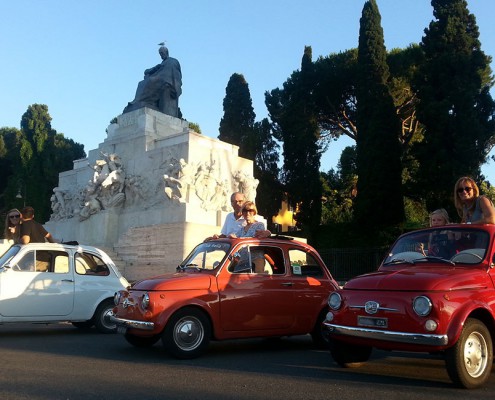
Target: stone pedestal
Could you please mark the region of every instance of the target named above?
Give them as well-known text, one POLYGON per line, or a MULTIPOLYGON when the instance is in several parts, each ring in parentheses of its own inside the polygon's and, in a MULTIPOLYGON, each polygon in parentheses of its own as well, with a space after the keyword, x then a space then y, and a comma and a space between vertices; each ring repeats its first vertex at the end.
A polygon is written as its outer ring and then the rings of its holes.
POLYGON ((255 200, 257 181, 252 177, 253 161, 238 157, 238 147, 197 133, 189 129, 187 122, 148 108, 143 108, 118 116, 116 124, 111 124, 107 130, 107 138, 95 149, 90 151, 86 159, 74 161, 74 169, 59 174, 59 184, 52 197, 52 216, 46 227, 56 238, 66 241, 72 240, 104 248, 123 260, 127 276, 136 279, 147 276, 146 269, 151 272, 147 265, 163 265, 162 271, 152 271, 157 273, 173 270, 195 245, 211 234, 219 232, 226 213, 231 211, 230 196, 233 191, 242 191, 249 200, 255 200))

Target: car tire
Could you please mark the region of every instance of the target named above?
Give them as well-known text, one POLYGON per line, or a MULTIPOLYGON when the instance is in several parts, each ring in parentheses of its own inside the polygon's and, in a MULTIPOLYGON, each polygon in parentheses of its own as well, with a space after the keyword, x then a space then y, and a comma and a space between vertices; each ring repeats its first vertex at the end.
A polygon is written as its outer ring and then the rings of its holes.
POLYGON ((127 342, 136 347, 143 348, 150 347, 154 345, 160 338, 160 335, 151 336, 145 337, 147 336, 138 336, 127 333, 126 332, 124 336, 127 341, 127 342))
POLYGON ((88 320, 86 321, 81 321, 71 322, 73 326, 79 329, 84 330, 90 329, 94 324, 92 320, 88 320))
POLYGON ((97 308, 93 317, 93 321, 95 326, 99 332, 107 334, 116 332, 117 327, 116 323, 112 322, 109 317, 113 314, 114 303, 112 299, 107 299, 102 301, 97 308))
POLYGON ((326 329, 323 324, 326 316, 326 310, 321 312, 311 333, 311 336, 315 345, 319 348, 323 348, 327 349, 330 343, 330 341, 326 329))
POLYGON ((453 383, 460 387, 470 389, 481 386, 490 377, 493 360, 493 345, 490 333, 485 324, 476 319, 467 319, 460 336, 455 345, 445 351, 445 361, 448 374, 453 383))
POLYGON ((331 339, 329 345, 331 354, 335 362, 339 365, 346 368, 356 368, 361 366, 367 361, 368 361, 372 352, 372 346, 367 346, 351 344, 337 340, 331 339))
POLYGON ((206 349, 209 343, 211 334, 211 324, 209 318, 205 313, 198 309, 190 307, 186 307, 178 311, 171 316, 162 334, 162 341, 165 348, 169 354, 178 359, 191 359, 200 356, 206 349))

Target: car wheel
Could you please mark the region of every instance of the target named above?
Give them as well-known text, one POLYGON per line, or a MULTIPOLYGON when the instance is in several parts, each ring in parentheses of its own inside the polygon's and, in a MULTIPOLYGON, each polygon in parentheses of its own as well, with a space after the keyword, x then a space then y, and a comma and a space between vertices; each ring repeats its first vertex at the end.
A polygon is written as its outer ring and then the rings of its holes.
POLYGON ((115 333, 117 327, 115 323, 110 320, 110 318, 113 314, 114 303, 112 299, 107 299, 102 302, 97 308, 94 315, 93 320, 94 324, 99 332, 104 333, 115 333))
POLYGON ((153 346, 160 338, 160 335, 150 336, 138 336, 127 333, 126 332, 124 336, 127 341, 127 342, 136 347, 144 348, 153 346))
POLYGON ((94 324, 92 320, 87 320, 89 321, 82 321, 72 322, 72 325, 77 328, 80 329, 84 330, 86 329, 90 329, 94 324))
POLYGON ((180 359, 191 359, 200 356, 208 346, 211 334, 211 324, 207 315, 200 310, 188 307, 180 310, 171 316, 162 334, 162 342, 167 351, 173 356, 180 359))
POLYGON ((324 327, 323 322, 325 319, 326 311, 322 311, 318 317, 318 318, 311 334, 313 341, 318 348, 328 348, 329 344, 329 339, 326 328, 324 327))
POLYGON ((339 365, 343 367, 350 368, 354 368, 359 367, 369 360, 372 351, 372 347, 368 346, 357 345, 351 344, 337 340, 331 338, 329 345, 331 354, 335 362, 339 365))
POLYGON ((450 378, 456 385, 468 389, 477 387, 483 384, 490 376, 493 360, 493 346, 490 333, 487 328, 481 321, 474 319, 468 319, 456 344, 452 347, 446 350, 445 355, 446 368, 450 378))

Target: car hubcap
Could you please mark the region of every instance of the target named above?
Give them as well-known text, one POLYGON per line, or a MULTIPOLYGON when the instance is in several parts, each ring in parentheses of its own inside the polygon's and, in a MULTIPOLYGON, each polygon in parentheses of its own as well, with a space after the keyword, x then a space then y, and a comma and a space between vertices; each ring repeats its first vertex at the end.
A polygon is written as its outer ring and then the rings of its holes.
POLYGON ((477 332, 472 332, 469 336, 466 341, 464 348, 464 361, 466 369, 469 375, 474 378, 479 377, 483 373, 486 368, 487 364, 487 346, 486 342, 484 338, 481 334, 477 332))
POLYGON ((202 325, 199 320, 193 317, 186 317, 181 319, 176 323, 174 331, 174 340, 178 347, 183 350, 188 351, 193 350, 199 346, 203 340, 204 334, 204 330, 202 325))

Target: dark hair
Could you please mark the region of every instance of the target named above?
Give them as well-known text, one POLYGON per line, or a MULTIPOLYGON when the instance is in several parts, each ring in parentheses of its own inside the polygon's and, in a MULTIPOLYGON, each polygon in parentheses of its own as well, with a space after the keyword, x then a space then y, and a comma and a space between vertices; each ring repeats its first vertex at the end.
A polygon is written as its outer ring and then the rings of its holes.
POLYGON ((34 208, 30 206, 27 206, 23 208, 21 212, 23 218, 33 218, 34 216, 34 208))

